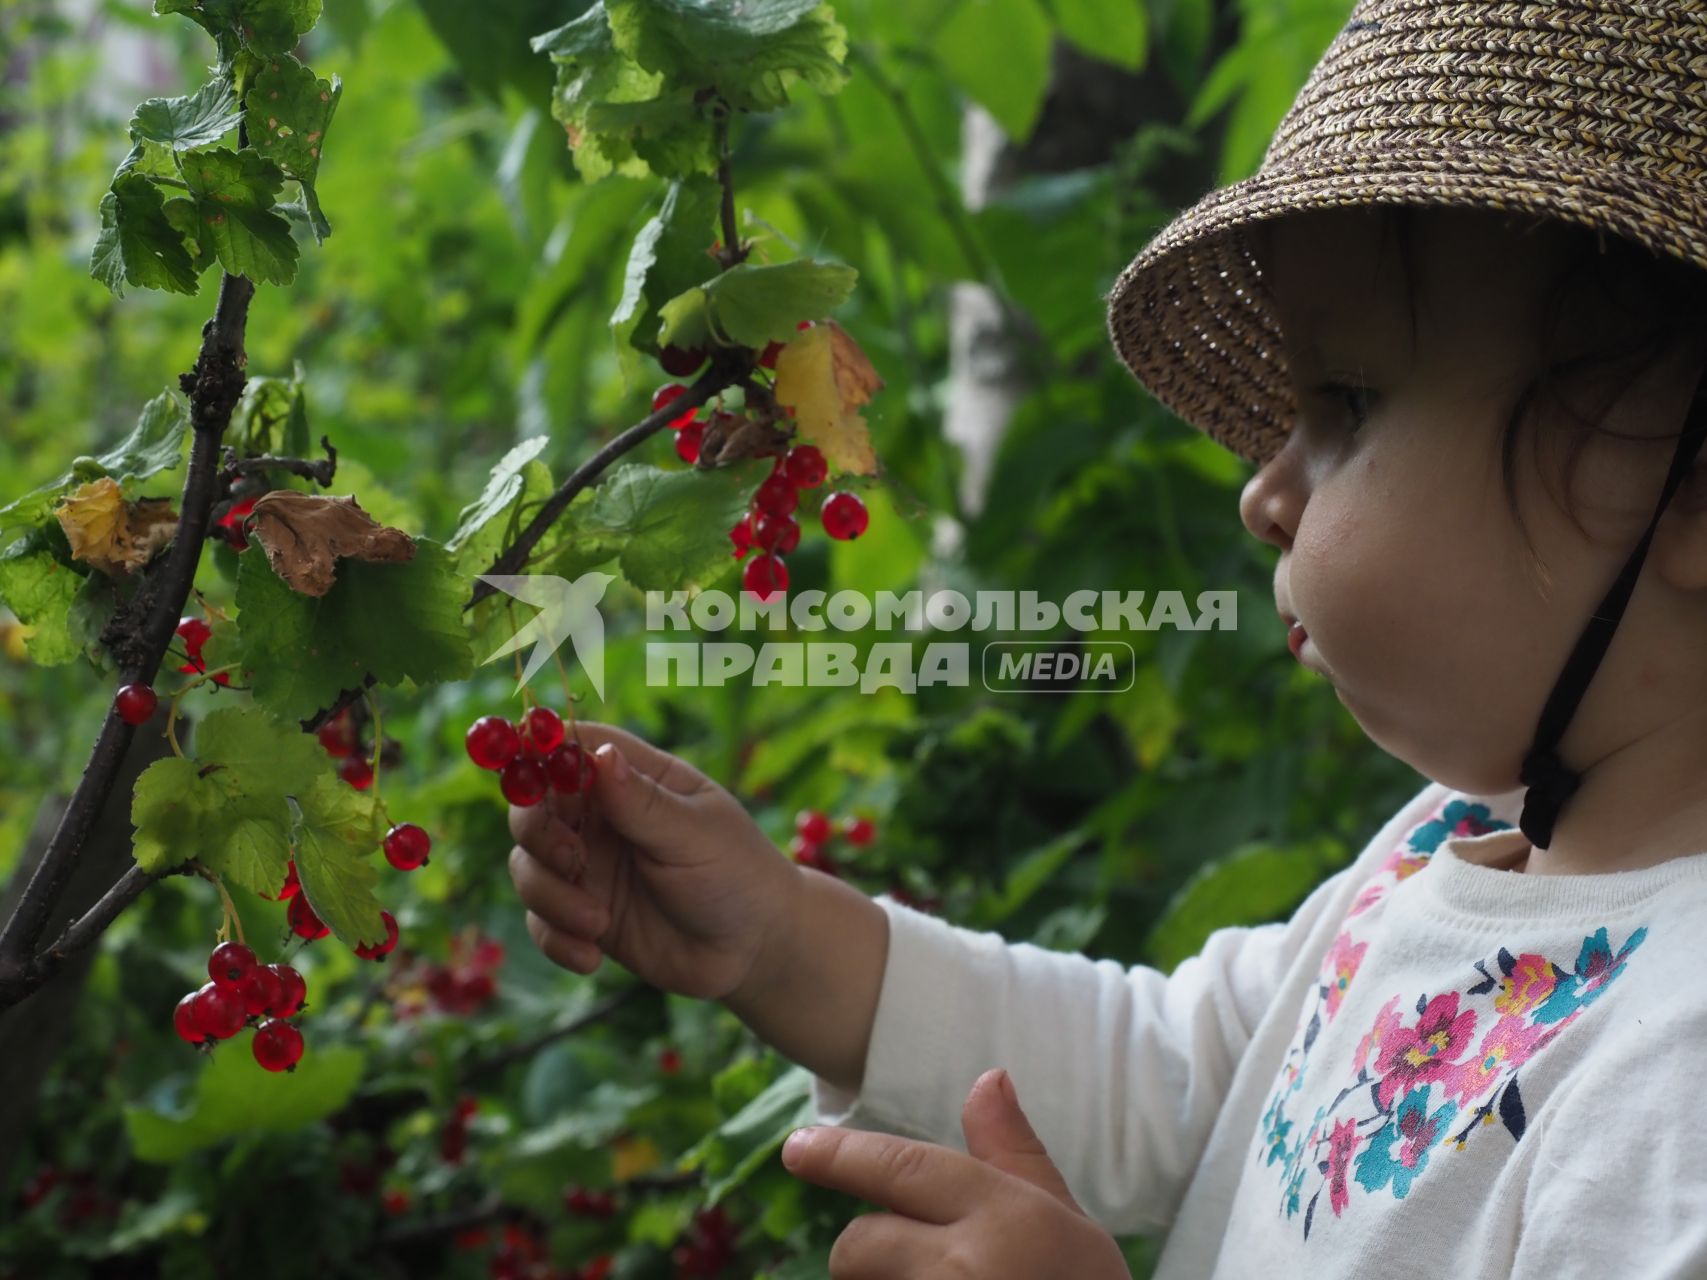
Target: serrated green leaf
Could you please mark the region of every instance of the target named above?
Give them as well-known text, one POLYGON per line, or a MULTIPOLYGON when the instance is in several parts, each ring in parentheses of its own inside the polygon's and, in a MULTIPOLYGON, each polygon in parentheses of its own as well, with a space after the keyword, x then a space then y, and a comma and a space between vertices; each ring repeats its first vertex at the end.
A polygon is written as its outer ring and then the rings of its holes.
POLYGON ((184 437, 188 424, 187 404, 177 392, 167 389, 146 404, 136 426, 122 441, 97 458, 79 459, 57 479, 0 508, 0 530, 38 526, 49 519, 52 510, 72 487, 102 476, 113 476, 127 486, 180 464, 184 437))
POLYGON ((837 94, 846 82, 847 31, 835 21, 831 7, 816 0, 751 0, 739 6, 711 6, 689 0, 609 0, 605 7, 615 46, 646 70, 663 75, 669 84, 715 87, 736 110, 772 111, 789 104, 788 89, 802 78, 825 94, 837 94))
POLYGON ((71 662, 82 652, 82 646, 70 633, 70 615, 86 577, 51 553, 44 537, 32 536, 16 541, 0 558, 0 598, 32 632, 24 643, 32 660, 42 666, 53 666, 71 662))
POLYGON ((233 88, 229 80, 222 78, 203 85, 194 95, 171 98, 151 98, 139 104, 130 123, 130 135, 136 143, 153 143, 173 151, 184 151, 216 143, 239 124, 241 116, 233 88))
POLYGON ((814 1115, 811 1093, 811 1072, 797 1065, 784 1072, 767 1089, 737 1113, 709 1133, 679 1159, 676 1169, 685 1173, 703 1167, 706 1175, 702 1189, 708 1204, 715 1204, 722 1196, 745 1181, 759 1166, 772 1157, 791 1130, 812 1123, 814 1115))
POLYGON ((133 859, 144 870, 156 876, 199 855, 203 828, 216 814, 225 797, 223 791, 199 776, 199 767, 193 760, 172 757, 155 761, 138 778, 132 793, 131 822, 137 829, 133 839, 133 859))
POLYGON ((226 272, 269 283, 288 284, 295 278, 298 250, 287 220, 274 211, 275 200, 285 178, 277 165, 247 149, 235 153, 220 147, 188 154, 184 160, 184 173, 191 192, 189 198, 170 201, 166 208, 188 219, 193 211, 194 226, 206 259, 218 261, 226 272))
POLYGON ((90 275, 122 298, 125 284, 193 295, 198 291, 197 270, 178 230, 164 211, 162 194, 147 177, 132 171, 116 178, 100 203, 101 230, 91 253, 90 275))
POLYGON ((321 0, 155 0, 155 15, 181 14, 194 20, 219 41, 222 54, 234 52, 238 42, 262 56, 277 56, 289 53, 301 37, 314 27, 321 13, 321 0))
POLYGON ((344 689, 357 686, 371 672, 380 684, 393 685, 409 679, 424 685, 465 678, 474 666, 460 611, 472 586, 457 575, 452 558, 440 543, 416 538, 416 556, 407 563, 375 564, 351 558, 340 559, 335 584, 323 597, 301 596, 279 578, 262 555, 241 557, 236 594, 244 665, 254 672, 252 688, 256 699, 283 717, 303 719, 328 704, 344 689))
POLYGON ((299 814, 292 832, 293 849, 303 893, 316 914, 340 940, 352 947, 383 941, 386 935, 379 902, 372 892, 380 875, 370 856, 383 839, 382 820, 373 797, 327 773, 307 793, 297 797, 299 814))
POLYGON ((306 406, 306 373, 300 361, 295 364, 292 377, 252 376, 246 382, 225 439, 241 456, 264 455, 299 457, 307 456, 312 446, 306 406))
POLYGON ((626 464, 610 474, 595 492, 595 499, 586 516, 575 522, 577 535, 607 544, 618 539, 622 547, 620 562, 624 576, 640 590, 676 590, 707 582, 727 571, 732 560, 728 531, 749 507, 752 494, 771 468, 767 459, 748 459, 710 471, 667 471, 639 464, 626 464))
POLYGON ((317 78, 312 70, 288 55, 268 64, 256 77, 247 97, 247 130, 251 146, 261 155, 275 162, 285 174, 301 183, 309 222, 320 242, 331 230, 320 210, 314 184, 327 130, 341 98, 342 82, 336 75, 329 81, 317 78))
POLYGON ((695 176, 672 181, 658 210, 636 236, 627 263, 623 294, 610 321, 628 382, 639 377, 641 354, 654 355, 658 348, 647 322, 672 298, 711 279, 720 269, 709 253, 711 232, 717 220, 721 189, 715 181, 695 176))
MULTIPOLYGON (((526 439, 507 452, 494 467, 481 494, 459 512, 458 527, 445 544, 447 550, 453 553, 461 552, 465 544, 492 521, 507 511, 524 490, 526 466, 549 444, 549 436, 543 434, 526 439)), ((464 558, 458 554, 459 564, 464 558)))
POLYGON ((170 1114, 139 1106, 127 1106, 123 1117, 135 1157, 154 1163, 169 1163, 232 1137, 300 1129, 342 1109, 360 1083, 366 1056, 357 1048, 311 1042, 293 1071, 270 1073, 256 1062, 248 1045, 249 1032, 222 1044, 197 1081, 194 1099, 186 1113, 170 1114))
POLYGON ((801 320, 822 320, 842 304, 851 293, 859 273, 851 267, 808 260, 799 260, 773 265, 742 264, 722 273, 703 287, 711 330, 725 341, 756 349, 771 341, 787 342, 796 336, 801 320))

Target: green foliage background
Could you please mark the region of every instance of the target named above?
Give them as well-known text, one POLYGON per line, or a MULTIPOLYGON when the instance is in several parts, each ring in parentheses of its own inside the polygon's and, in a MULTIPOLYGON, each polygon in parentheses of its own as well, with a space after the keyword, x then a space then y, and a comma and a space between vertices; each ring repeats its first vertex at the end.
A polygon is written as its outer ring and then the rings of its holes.
MULTIPOLYGON (((1128 693, 1001 699, 978 691, 646 687, 640 593, 619 583, 607 598, 606 702, 581 705, 682 754, 737 793, 784 847, 800 807, 873 816, 879 839, 848 867, 860 887, 940 894, 946 919, 1016 939, 1169 970, 1216 928, 1282 919, 1417 787, 1415 774, 1369 745, 1326 686, 1295 665, 1273 620, 1271 552, 1247 536, 1235 506, 1249 468, 1159 410, 1108 348, 1101 295, 1173 209, 1151 192, 1161 163, 1185 164, 1205 188, 1252 171, 1273 127, 1351 6, 1341 0, 837 0, 853 78, 834 98, 800 86, 784 111, 735 118, 733 171, 756 261, 809 254, 858 269, 858 287, 838 314, 888 384, 866 413, 886 476, 865 492, 872 527, 857 543, 832 543, 810 528, 790 563, 794 588, 1031 590, 1059 602, 1072 590, 1238 589, 1238 630, 1130 632, 1139 661, 1128 693), (976 100, 1022 141, 1042 118, 1056 39, 1156 77, 1178 109, 1121 140, 1107 164, 1028 178, 977 212, 957 197, 962 104, 976 100), (990 284, 1033 322, 1032 387, 1008 428, 982 515, 958 510, 958 454, 938 430, 947 388, 947 298, 959 280, 990 284), (937 515, 965 520, 958 554, 933 552, 937 515)), ((315 1265, 352 1275, 396 1222, 334 1185, 351 1140, 320 1121, 370 1099, 418 1095, 382 1128, 402 1157, 388 1176, 428 1216, 491 1190, 552 1219, 561 1262, 616 1252, 622 1276, 668 1275, 667 1251, 695 1209, 717 1195, 744 1231, 743 1276, 780 1257, 789 1276, 811 1276, 853 1207, 782 1172, 774 1145, 800 1119, 800 1077, 721 1009, 645 990, 593 1026, 471 1083, 467 1065, 635 985, 611 963, 589 979, 552 968, 529 944, 505 866, 510 840, 498 788, 463 755, 461 733, 477 715, 517 709, 503 663, 419 695, 384 691, 385 729, 406 751, 384 786, 390 808, 434 833, 430 866, 380 887, 412 950, 443 959, 451 935, 472 924, 508 944, 497 1004, 479 1018, 397 1023, 373 994, 370 969, 328 941, 303 952, 315 1007, 302 1072, 268 1080, 237 1052, 208 1065, 171 1037, 170 1008, 197 979, 220 910, 210 885, 178 877, 152 890, 109 931, 29 1149, 0 1169, 0 1274, 93 1275, 113 1257, 176 1277, 301 1275, 315 1265), (616 1139, 654 1143, 665 1170, 696 1149, 707 1186, 652 1196, 608 1224, 564 1219, 562 1184, 610 1185, 616 1139), (124 1208, 114 1220, 67 1232, 46 1207, 16 1213, 18 1185, 39 1165, 93 1166, 124 1208), (459 1089, 483 1098, 468 1164, 438 1163, 433 1136, 459 1089), (683 1071, 667 1077, 649 1066, 666 1045, 680 1048, 683 1071)), ((576 0, 329 0, 306 59, 344 88, 316 186, 334 233, 302 248, 295 285, 258 289, 247 326, 250 376, 301 377, 309 424, 339 447, 338 493, 353 492, 376 519, 443 542, 512 446, 548 435, 537 461, 559 478, 648 410, 656 368, 627 379, 611 333, 630 242, 662 196, 657 179, 581 180, 550 107, 553 66, 526 42, 581 12, 576 0)), ((101 198, 124 151, 129 104, 103 114, 101 45, 45 0, 0 3, 0 49, 20 68, 0 91, 0 505, 112 446, 195 355, 213 295, 111 294, 87 272, 101 198)), ((73 786, 111 695, 89 664, 33 664, 10 627, 0 667, 0 876, 16 858, 44 793, 73 786)), ((132 0, 103 0, 90 23, 140 31, 176 78, 136 96, 189 92, 210 53, 203 33, 132 0)), ((238 905, 257 938, 279 937, 278 906, 244 893, 238 905)), ((482 1275, 480 1255, 439 1250, 420 1275, 482 1275)), ((653 439, 638 460, 676 469, 668 441, 653 439)), ((225 605, 235 594, 235 558, 220 552, 225 605)), ((203 687, 185 709, 204 718, 220 695, 203 687)), ((175 494, 182 470, 155 476, 146 492, 175 494)), ((1139 1277, 1159 1242, 1130 1241, 1139 1277)))

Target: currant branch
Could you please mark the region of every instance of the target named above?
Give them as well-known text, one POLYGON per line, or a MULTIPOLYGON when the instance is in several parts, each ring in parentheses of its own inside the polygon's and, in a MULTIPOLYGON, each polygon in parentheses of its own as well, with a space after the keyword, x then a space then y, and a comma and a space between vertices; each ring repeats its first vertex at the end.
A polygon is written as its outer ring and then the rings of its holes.
MULTIPOLYGON (((148 577, 132 602, 103 632, 102 640, 121 671, 121 685, 152 685, 190 593, 214 503, 220 445, 246 381, 245 325, 255 286, 246 277, 223 274, 214 316, 203 326, 202 344, 192 370, 180 376, 180 386, 189 395, 192 442, 176 533, 157 577, 148 577)), ((41 984, 34 953, 51 912, 62 896, 84 842, 107 798, 136 731, 114 703, 109 709, 84 772, 44 854, 10 918, 0 925, 0 1010, 16 1003, 41 984)), ((99 927, 78 938, 99 936, 99 927)))
POLYGON ((269 471, 283 471, 314 480, 323 487, 330 487, 335 476, 337 461, 336 450, 327 436, 322 435, 320 443, 327 455, 326 459, 316 460, 271 456, 237 458, 233 449, 226 447, 223 451, 223 476, 228 482, 241 476, 269 471))

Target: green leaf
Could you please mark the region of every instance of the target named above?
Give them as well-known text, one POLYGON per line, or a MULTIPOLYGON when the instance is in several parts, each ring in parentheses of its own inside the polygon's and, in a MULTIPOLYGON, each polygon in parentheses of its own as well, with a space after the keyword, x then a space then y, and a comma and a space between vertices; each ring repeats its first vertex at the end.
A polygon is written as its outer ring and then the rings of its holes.
POLYGON ((174 151, 184 151, 216 143, 240 123, 241 115, 230 80, 222 78, 203 85, 195 94, 183 97, 147 99, 137 107, 129 126, 130 135, 135 142, 151 142, 174 151))
POLYGON ((290 52, 302 36, 312 29, 320 16, 322 0, 155 0, 155 15, 182 14, 194 20, 219 41, 222 53, 231 52, 239 42, 261 56, 280 56, 290 52))
POLYGON ((226 272, 261 282, 288 284, 295 278, 298 249, 287 220, 274 211, 275 200, 285 178, 277 165, 247 149, 236 153, 221 147, 186 155, 183 170, 191 192, 189 199, 175 199, 165 206, 169 218, 176 212, 182 226, 194 228, 207 263, 217 259, 226 272))
POLYGON ((717 578, 733 563, 728 531, 741 517, 770 466, 766 459, 746 459, 734 465, 709 471, 667 471, 639 464, 626 464, 608 476, 596 491, 596 498, 586 516, 574 524, 579 535, 601 541, 620 540, 623 575, 640 590, 679 590, 717 578))
POLYGON ((166 1164, 229 1138, 301 1129, 337 1111, 347 1103, 360 1081, 366 1061, 363 1052, 353 1047, 310 1043, 291 1072, 268 1072, 255 1061, 246 1041, 250 1033, 245 1032, 221 1045, 198 1080, 189 1111, 175 1115, 140 1106, 127 1106, 123 1113, 133 1152, 139 1160, 166 1164))
POLYGON ((50 519, 52 510, 73 487, 103 476, 117 477, 125 487, 180 464, 189 411, 183 397, 170 388, 146 403, 136 426, 123 440, 98 458, 81 457, 57 479, 0 508, 0 530, 37 526, 50 519))
POLYGON ((383 839, 383 822, 374 798, 326 772, 306 794, 298 795, 299 817, 292 834, 294 853, 302 892, 317 915, 339 939, 351 947, 383 941, 386 935, 379 902, 372 893, 380 875, 370 857, 383 839))
POLYGON ((462 72, 468 84, 500 103, 506 86, 514 89, 525 102, 543 104, 550 95, 551 67, 529 54, 528 37, 562 15, 566 7, 562 0, 485 0, 477 5, 464 0, 416 0, 417 5, 462 72))
MULTIPOLYGON (((525 489, 527 464, 538 456, 549 442, 549 436, 543 434, 528 438, 511 449, 494 467, 482 492, 475 501, 465 506, 459 514, 457 529, 445 544, 447 550, 458 554, 474 536, 508 510, 525 489)), ((462 563, 464 558, 459 554, 457 562, 462 563)))
POLYGON ((307 794, 321 781, 335 780, 314 739, 293 725, 280 724, 254 704, 215 710, 196 728, 194 760, 173 757, 154 762, 139 778, 133 792, 134 858, 143 869, 158 874, 194 857, 243 888, 271 897, 287 876, 291 816, 287 797, 307 794))
POLYGON ((198 291, 196 267, 185 247, 183 236, 164 211, 162 194, 149 179, 138 173, 118 175, 100 203, 101 228, 91 254, 90 275, 122 298, 125 284, 193 295, 198 291))
POLYGON ((659 346, 648 334, 647 320, 670 300, 718 275, 719 267, 709 253, 710 239, 718 214, 721 188, 716 182, 696 175, 670 183, 657 214, 637 233, 628 258, 622 297, 610 321, 627 381, 633 382, 642 374, 641 354, 656 355, 659 346))
POLYGON ((290 378, 270 376, 250 376, 246 382, 225 440, 243 456, 264 455, 302 457, 309 455, 311 443, 305 396, 306 374, 299 360, 290 378))
POLYGON ((771 341, 787 342, 796 336, 800 321, 824 319, 850 296, 859 272, 850 267, 805 259, 772 265, 743 264, 722 273, 704 287, 711 329, 724 341, 756 349, 771 341))
POLYGON ((691 0, 610 0, 605 6, 615 45, 647 71, 661 74, 670 85, 714 86, 736 110, 771 111, 789 104, 788 88, 803 79, 825 94, 837 94, 846 82, 847 31, 835 21, 831 7, 816 0, 748 0, 739 6, 711 6, 691 0))
POLYGON ((686 1173, 703 1166, 707 1174, 703 1189, 707 1205, 715 1205, 722 1196, 740 1184, 775 1154, 790 1131, 812 1122, 811 1073, 797 1065, 784 1072, 758 1097, 706 1136, 679 1159, 677 1169, 686 1173))
POLYGON ((33 661, 43 666, 60 665, 74 660, 83 651, 80 643, 72 634, 68 620, 86 577, 47 550, 44 538, 31 537, 18 540, 0 558, 0 597, 32 632, 26 640, 26 649, 33 661))
POLYGON ((1140 70, 1146 61, 1148 36, 1148 10, 1142 0, 1045 0, 1057 27, 1066 39, 1091 56, 1134 71, 1140 70))
POLYGON ((1040 115, 1050 76, 1052 33, 1049 22, 1035 0, 964 0, 938 29, 930 48, 946 75, 993 116, 1013 141, 1021 144, 1029 138, 1040 115))
POLYGON ((341 97, 342 83, 336 75, 329 81, 317 78, 312 70, 288 55, 267 65, 256 77, 247 97, 247 131, 251 147, 301 184, 318 243, 331 231, 319 209, 314 184, 326 133, 341 97))
POLYGON ((423 684, 461 679, 473 672, 472 656, 460 613, 470 585, 457 576, 451 556, 440 543, 416 538, 416 556, 407 563, 377 564, 350 558, 340 560, 335 583, 323 598, 295 593, 258 554, 241 556, 236 593, 243 665, 254 672, 252 688, 255 698, 283 717, 303 719, 328 704, 344 689, 358 686, 370 671, 381 685, 396 685, 407 679, 423 684))

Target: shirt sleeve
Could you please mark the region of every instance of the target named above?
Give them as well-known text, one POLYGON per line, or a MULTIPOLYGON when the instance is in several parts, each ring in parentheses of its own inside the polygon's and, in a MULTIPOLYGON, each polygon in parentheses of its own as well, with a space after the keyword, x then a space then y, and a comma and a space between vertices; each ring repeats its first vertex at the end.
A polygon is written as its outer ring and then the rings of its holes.
POLYGON ((1356 890, 1390 849, 1378 846, 1401 822, 1444 792, 1432 783, 1386 825, 1356 861, 1319 885, 1287 922, 1221 928, 1171 972, 1068 954, 959 927, 879 895, 890 925, 888 954, 860 1093, 851 1094, 814 1075, 811 1099, 817 1123, 894 1133, 966 1151, 960 1116, 970 1086, 983 1070, 1007 1068, 1027 1115, 1084 1211, 1113 1233, 1158 1232, 1171 1222, 1226 1097, 1237 1066, 1284 977, 1320 926, 1334 928, 1356 890))
POLYGON ((1536 1123, 1521 1141, 1537 1139, 1511 1272, 1512 1280, 1551 1280, 1558 1276, 1626 1276, 1652 1280, 1694 1280, 1707 1275, 1707 1149, 1691 1119, 1699 1105, 1702 1046, 1707 1045, 1707 1006, 1693 994, 1682 996, 1675 1007, 1638 1023, 1602 1029, 1609 1040, 1588 1050, 1593 1067, 1538 1113, 1536 1123))

